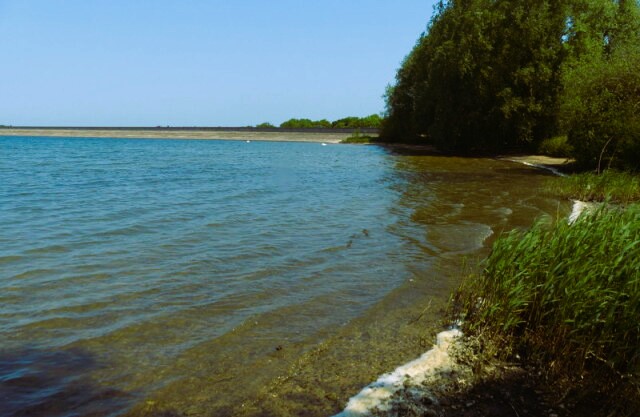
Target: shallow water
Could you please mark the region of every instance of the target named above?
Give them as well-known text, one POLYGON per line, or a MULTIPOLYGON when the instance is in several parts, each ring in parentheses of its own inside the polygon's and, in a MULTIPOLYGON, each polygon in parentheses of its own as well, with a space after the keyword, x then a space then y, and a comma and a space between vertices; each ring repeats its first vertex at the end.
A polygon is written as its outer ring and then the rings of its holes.
POLYGON ((400 154, 377 147, 264 142, 184 141, 0 137, 0 402, 0 416, 147 415, 163 412, 192 415, 327 415, 342 409, 348 398, 381 374, 415 357, 429 347, 443 303, 459 281, 462 260, 481 257, 500 230, 529 226, 535 217, 567 210, 556 201, 538 194, 536 187, 549 174, 508 162, 485 159, 455 158, 400 154))

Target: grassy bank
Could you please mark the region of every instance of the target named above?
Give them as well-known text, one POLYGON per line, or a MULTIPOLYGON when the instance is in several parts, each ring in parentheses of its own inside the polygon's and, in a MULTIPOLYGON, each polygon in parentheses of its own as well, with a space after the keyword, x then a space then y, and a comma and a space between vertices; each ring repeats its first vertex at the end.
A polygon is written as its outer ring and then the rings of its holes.
POLYGON ((480 340, 484 355, 506 359, 520 358, 527 364, 532 365, 566 396, 572 397, 579 403, 589 404, 586 415, 634 415, 640 407, 640 205, 632 202, 638 200, 638 178, 631 175, 610 173, 599 177, 584 174, 561 179, 553 185, 555 192, 568 197, 590 200, 607 200, 627 204, 624 208, 614 205, 601 208, 597 212, 582 216, 570 226, 565 220, 539 219, 529 231, 512 231, 498 238, 480 276, 468 277, 456 298, 464 318, 465 333, 480 340))
POLYGON ((560 198, 566 198, 584 201, 607 201, 618 204, 628 204, 635 201, 640 201, 640 177, 631 173, 611 171, 606 171, 599 175, 592 173, 585 173, 577 174, 565 177, 558 177, 550 180, 547 187, 549 192, 560 198))

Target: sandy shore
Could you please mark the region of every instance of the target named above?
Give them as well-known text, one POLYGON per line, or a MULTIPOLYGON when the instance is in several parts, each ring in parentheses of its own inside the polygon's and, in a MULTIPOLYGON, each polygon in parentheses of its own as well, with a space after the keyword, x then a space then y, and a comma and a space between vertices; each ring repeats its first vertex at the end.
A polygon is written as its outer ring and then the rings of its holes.
POLYGON ((350 136, 350 133, 340 132, 301 132, 261 131, 235 131, 197 130, 157 129, 67 129, 16 128, 2 128, 0 132, 0 136, 72 137, 83 138, 91 138, 95 137, 106 138, 131 138, 154 139, 185 139, 208 140, 241 140, 264 141, 302 142, 314 142, 337 143, 350 136))
POLYGON ((542 155, 522 155, 520 156, 502 156, 498 157, 498 159, 527 164, 532 165, 538 165, 554 167, 559 167, 573 162, 573 160, 569 158, 558 157, 554 157, 542 155))
POLYGON ((520 156, 501 156, 496 159, 519 163, 541 169, 547 170, 556 175, 565 176, 568 169, 570 170, 572 164, 575 160, 568 158, 553 157, 542 155, 524 155, 520 156))

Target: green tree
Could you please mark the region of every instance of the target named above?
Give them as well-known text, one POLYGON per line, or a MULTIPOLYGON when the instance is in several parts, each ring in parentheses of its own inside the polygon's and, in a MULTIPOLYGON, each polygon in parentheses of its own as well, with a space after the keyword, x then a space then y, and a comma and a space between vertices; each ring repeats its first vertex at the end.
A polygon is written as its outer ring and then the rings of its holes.
POLYGON ((331 127, 331 123, 325 119, 314 121, 310 119, 303 118, 299 119, 292 118, 284 122, 279 126, 282 128, 298 129, 319 128, 327 128, 331 127))
POLYGON ((257 125, 256 124, 256 128, 274 128, 276 127, 272 124, 268 122, 264 122, 257 125))
POLYGON ((331 122, 326 119, 322 119, 318 121, 315 121, 314 123, 315 127, 324 128, 331 128, 331 122))
POLYGON ((373 114, 366 117, 360 119, 360 126, 358 127, 365 128, 376 128, 376 129, 380 127, 382 120, 382 118, 377 114, 373 114))
POLYGON ((366 128, 379 128, 382 120, 380 116, 375 114, 369 116, 361 118, 357 117, 348 117, 337 120, 331 123, 331 127, 336 128, 347 128, 351 129, 366 128))
POLYGON ((563 105, 563 115, 568 134, 569 142, 575 150, 575 156, 578 162, 585 167, 594 168, 599 172, 606 168, 615 167, 634 169, 640 169, 640 50, 630 47, 626 49, 617 49, 613 55, 577 66, 566 74, 566 86, 565 101, 563 105))
MULTIPOLYGON (((387 108, 381 135, 388 140, 429 140, 442 149, 455 151, 498 150, 509 148, 534 148, 539 141, 560 132, 559 107, 567 98, 566 89, 581 91, 585 100, 589 95, 576 86, 581 74, 586 75, 618 56, 629 56, 629 45, 638 45, 638 2, 634 0, 451 0, 440 1, 426 32, 420 38, 397 72, 395 84, 387 88, 386 98, 387 108)), ((563 119, 565 129, 571 124, 563 119)))
POLYGON ((640 168, 640 10, 637 1, 585 1, 577 2, 571 12, 569 30, 566 39, 570 55, 564 67, 564 91, 561 118, 564 128, 568 133, 569 142, 575 150, 575 156, 580 164, 600 171, 608 167, 618 167, 636 169, 640 168))

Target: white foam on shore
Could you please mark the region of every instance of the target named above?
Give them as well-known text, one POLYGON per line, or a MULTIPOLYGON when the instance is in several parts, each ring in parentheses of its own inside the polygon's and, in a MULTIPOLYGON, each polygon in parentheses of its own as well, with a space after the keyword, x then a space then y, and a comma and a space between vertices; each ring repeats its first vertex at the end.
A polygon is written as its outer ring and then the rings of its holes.
POLYGON ((587 214, 594 211, 598 206, 594 203, 586 202, 578 200, 572 200, 573 202, 572 211, 567 221, 570 225, 574 223, 583 213, 587 214))
POLYGON ((378 380, 369 385, 349 400, 345 409, 333 417, 359 417, 370 416, 373 409, 384 411, 389 410, 391 406, 389 401, 392 396, 406 385, 418 386, 429 377, 439 373, 451 372, 453 363, 448 351, 450 346, 454 343, 456 339, 462 336, 462 332, 458 328, 438 333, 436 345, 417 359, 399 367, 392 372, 381 376, 378 380))

